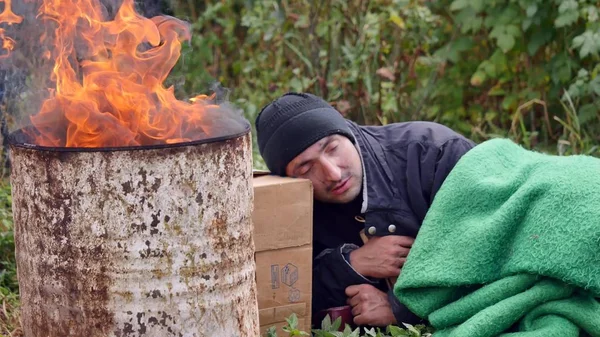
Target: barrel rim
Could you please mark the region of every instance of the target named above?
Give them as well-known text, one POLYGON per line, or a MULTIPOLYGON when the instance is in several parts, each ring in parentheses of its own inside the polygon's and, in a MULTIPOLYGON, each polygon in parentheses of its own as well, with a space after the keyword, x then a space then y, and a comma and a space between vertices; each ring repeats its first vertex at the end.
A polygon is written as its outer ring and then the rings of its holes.
POLYGON ((245 136, 251 132, 251 125, 245 118, 245 129, 239 132, 216 137, 206 138, 188 142, 182 142, 170 144, 162 144, 131 146, 107 147, 56 147, 42 146, 21 141, 25 137, 23 131, 25 129, 32 127, 32 126, 21 128, 9 134, 7 138, 8 144, 14 147, 40 151, 55 152, 104 152, 127 151, 138 151, 162 149, 172 149, 212 143, 223 142, 245 136))

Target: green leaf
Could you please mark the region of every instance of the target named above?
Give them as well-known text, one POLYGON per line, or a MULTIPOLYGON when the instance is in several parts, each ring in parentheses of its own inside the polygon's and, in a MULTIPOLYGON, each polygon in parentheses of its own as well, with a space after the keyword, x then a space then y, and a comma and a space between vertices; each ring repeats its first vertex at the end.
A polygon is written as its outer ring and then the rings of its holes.
POLYGON ((277 330, 275 326, 270 327, 267 331, 267 337, 277 337, 277 332, 276 332, 277 330))
POLYGON ((502 102, 502 108, 507 111, 513 110, 516 109, 516 104, 517 106, 518 99, 517 95, 513 94, 512 95, 506 96, 502 102))
POLYGON ((327 331, 331 331, 331 325, 332 327, 330 315, 326 315, 322 322, 321 327, 322 330, 327 331))
POLYGON ((527 17, 529 18, 534 17, 535 14, 537 13, 538 9, 537 3, 536 3, 529 5, 526 10, 527 17))
POLYGON ((392 337, 408 337, 409 335, 409 334, 406 330, 396 326, 389 326, 388 329, 392 337))
POLYGON ((579 121, 582 125, 586 124, 591 121, 598 118, 598 106, 597 108, 595 104, 592 103, 581 106, 579 109, 578 113, 578 117, 579 121))
POLYGON ((451 3, 450 7, 450 11, 455 11, 463 9, 469 6, 469 0, 455 0, 451 3))
POLYGON ((563 53, 557 55, 551 60, 549 72, 551 76, 552 81, 557 85, 561 84, 562 85, 566 84, 572 80, 572 73, 575 66, 573 61, 568 56, 563 53))
POLYGON ((478 32, 481 28, 483 24, 483 18, 479 16, 476 16, 467 21, 467 23, 465 23, 464 22, 463 27, 467 27, 473 32, 478 32))
POLYGON ((294 24, 295 29, 296 28, 305 28, 309 26, 309 19, 308 15, 300 15, 294 24))
POLYGON ((495 111, 489 111, 485 113, 484 119, 489 122, 493 122, 498 116, 498 113, 495 111))
POLYGON ((377 333, 375 329, 374 328, 366 329, 365 327, 365 337, 377 337, 377 333))
POLYGON ((473 40, 469 37, 461 37, 457 39, 456 39, 452 45, 451 48, 457 52, 461 52, 465 51, 469 49, 474 45, 473 40))
POLYGON ((284 40, 284 42, 288 48, 289 48, 297 55, 299 59, 303 61, 303 63, 307 66, 311 73, 312 73, 313 70, 313 66, 306 56, 304 56, 300 50, 293 44, 287 40, 284 40))
POLYGON ((521 33, 521 31, 518 26, 514 25, 507 25, 506 28, 506 33, 512 36, 519 36, 521 33))
POLYGON ((559 28, 569 26, 576 22, 579 18, 579 14, 577 13, 566 13, 568 14, 563 14, 557 17, 555 21, 555 27, 559 28))
POLYGON ((597 21, 599 17, 598 8, 592 5, 591 5, 587 7, 587 20, 590 22, 595 22, 597 21))
POLYGON ((476 32, 480 30, 483 23, 483 18, 477 14, 477 12, 471 7, 467 7, 459 12, 456 16, 456 21, 460 23, 461 33, 465 34, 471 31, 476 32))
POLYGON ((497 16, 496 25, 509 25, 515 23, 515 18, 519 18, 521 15, 521 10, 519 6, 511 3, 504 7, 500 7, 498 12, 494 13, 497 16))
POLYGON ((580 79, 587 81, 589 77, 589 72, 585 69, 583 68, 579 70, 577 74, 577 77, 580 79))
POLYGON ((390 10, 390 21, 391 21, 397 26, 402 29, 403 29, 406 27, 404 19, 398 15, 398 14, 396 11, 390 10))
POLYGON ((482 64, 485 68, 486 71, 490 76, 497 77, 508 70, 508 60, 506 54, 497 49, 492 55, 489 60, 490 65, 493 65, 493 67, 486 65, 482 64))
POLYGON ((357 328, 353 331, 349 325, 347 324, 345 327, 343 334, 344 337, 360 337, 360 328, 357 328))
POLYGON ((579 18, 578 3, 576 0, 563 0, 559 7, 559 16, 555 20, 555 27, 559 28, 571 25, 576 22, 579 18))
POLYGON ((559 9, 559 13, 561 14, 576 10, 578 9, 578 2, 575 0, 561 0, 560 3, 559 9))
POLYGON ((488 93, 489 96, 502 96, 506 95, 506 90, 505 90, 500 86, 493 86, 488 93))
POLYGON ((533 24, 533 20, 531 18, 528 18, 524 19, 521 26, 523 31, 528 31, 528 30, 531 26, 533 24))
POLYGON ((534 33, 533 33, 528 43, 527 47, 529 55, 532 56, 536 54, 540 47, 544 45, 549 42, 552 36, 552 32, 548 30, 539 29, 534 33))
POLYGON ((491 31, 489 36, 496 39, 498 45, 505 53, 511 50, 514 46, 516 42, 515 37, 521 35, 521 30, 517 26, 513 25, 498 25, 491 31))
POLYGON ((339 317, 332 323, 331 328, 331 330, 335 331, 339 330, 340 327, 342 322, 342 318, 340 317, 339 317))
POLYGON ((515 40, 513 36, 505 34, 501 34, 503 35, 498 36, 497 41, 499 47, 505 52, 507 52, 511 50, 514 46, 516 41, 515 40))
POLYGON ((413 325, 407 323, 403 323, 403 324, 408 330, 411 334, 411 336, 418 337, 422 336, 421 335, 420 331, 416 329, 413 325))
POLYGON ((465 51, 469 49, 473 46, 473 42, 471 38, 467 37, 461 37, 456 40, 441 48, 435 53, 438 56, 456 63, 460 60, 460 53, 465 51))
POLYGON ((597 40, 600 39, 600 33, 597 32, 595 33, 589 30, 587 30, 582 34, 574 38, 572 42, 572 47, 579 50, 579 54, 582 59, 592 54, 597 54, 600 49, 600 41, 597 40))
POLYGON ((596 76, 593 80, 589 82, 589 86, 591 90, 592 91, 598 96, 600 96, 600 76, 596 76))
POLYGON ((302 81, 297 77, 292 77, 294 78, 290 79, 289 84, 290 89, 293 91, 299 92, 304 91, 304 87, 302 81))
POLYGON ((474 9, 476 13, 480 13, 484 8, 485 7, 485 3, 484 0, 470 0, 470 7, 474 9))
POLYGON ((291 317, 286 318, 286 320, 290 329, 297 329, 298 325, 298 318, 296 314, 294 313, 293 313, 289 316, 291 317))

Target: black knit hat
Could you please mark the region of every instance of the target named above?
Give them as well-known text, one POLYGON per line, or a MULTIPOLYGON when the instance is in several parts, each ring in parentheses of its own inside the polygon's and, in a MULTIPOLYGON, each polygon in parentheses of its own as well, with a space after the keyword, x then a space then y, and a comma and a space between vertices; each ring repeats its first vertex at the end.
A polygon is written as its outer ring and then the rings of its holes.
POLYGON ((341 114, 324 100, 312 94, 291 92, 285 94, 263 108, 256 119, 257 138, 260 153, 272 173, 281 176, 286 176, 285 169, 289 162, 306 149, 324 137, 334 134, 344 135, 354 142, 354 137, 346 121, 341 114))

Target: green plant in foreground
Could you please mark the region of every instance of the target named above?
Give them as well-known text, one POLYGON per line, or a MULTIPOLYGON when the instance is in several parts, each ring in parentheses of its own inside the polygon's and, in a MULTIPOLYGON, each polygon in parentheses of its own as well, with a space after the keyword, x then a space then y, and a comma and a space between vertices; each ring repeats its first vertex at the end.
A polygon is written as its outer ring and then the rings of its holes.
POLYGON ((10 187, 9 183, 5 182, 0 182, 0 289, 4 290, 5 289, 10 292, 18 292, 18 284, 16 276, 15 249, 12 213, 12 201, 10 187))
POLYGON ((6 181, 0 181, 0 336, 8 336, 13 337, 22 336, 19 318, 19 300, 18 285, 16 273, 15 250, 12 213, 12 202, 10 184, 6 181))
POLYGON ((10 291, 10 289, 4 287, 0 287, 0 336, 19 337, 23 336, 20 322, 19 297, 18 293, 10 291))
MULTIPOLYGON (((312 334, 316 337, 432 337, 433 329, 424 325, 418 325, 414 326, 409 324, 403 323, 405 329, 394 325, 390 325, 384 330, 377 328, 366 329, 362 335, 359 328, 352 330, 347 324, 343 331, 338 331, 341 325, 341 317, 332 322, 329 315, 323 319, 320 329, 313 329, 312 334)), ((286 319, 287 324, 283 327, 283 331, 287 333, 289 337, 296 336, 309 336, 310 334, 304 331, 298 330, 298 319, 295 313, 286 319)), ((273 326, 266 331, 266 337, 278 337, 276 327, 273 326)))

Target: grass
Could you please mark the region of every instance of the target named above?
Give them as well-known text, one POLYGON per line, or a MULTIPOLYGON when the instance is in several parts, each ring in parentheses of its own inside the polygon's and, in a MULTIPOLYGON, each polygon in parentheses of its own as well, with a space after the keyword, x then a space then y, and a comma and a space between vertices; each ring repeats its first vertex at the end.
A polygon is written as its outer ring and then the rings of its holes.
POLYGON ((23 336, 19 318, 19 304, 18 285, 16 273, 15 250, 13 230, 12 209, 12 202, 10 185, 6 179, 0 180, 0 302, 1 306, 0 311, 0 335, 14 337, 23 336))
POLYGON ((18 293, 7 291, 7 288, 0 288, 0 302, 2 306, 0 310, 0 336, 17 337, 23 337, 23 332, 21 328, 19 310, 19 298, 18 293))

